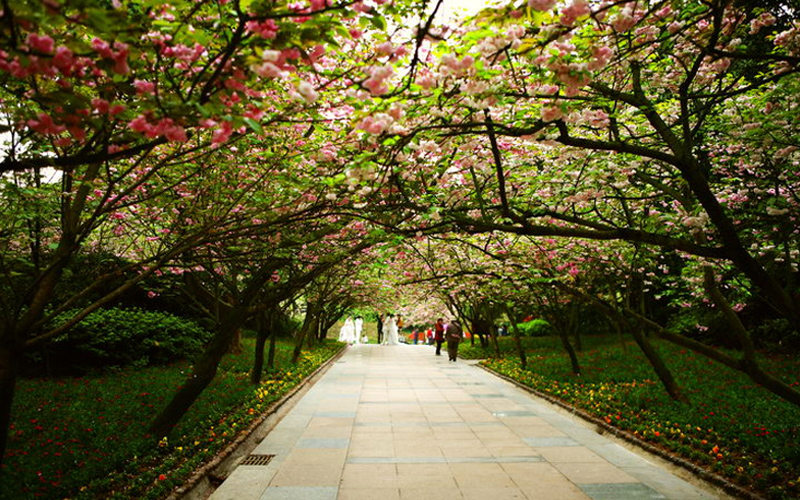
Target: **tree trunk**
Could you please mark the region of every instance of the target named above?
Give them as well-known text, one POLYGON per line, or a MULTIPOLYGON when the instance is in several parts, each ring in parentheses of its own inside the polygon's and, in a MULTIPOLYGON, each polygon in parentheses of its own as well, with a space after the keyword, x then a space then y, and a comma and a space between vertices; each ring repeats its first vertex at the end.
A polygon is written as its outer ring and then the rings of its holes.
POLYGON ((567 352, 569 356, 573 373, 576 375, 581 375, 581 370, 577 356, 575 351, 570 343, 568 333, 562 328, 558 328, 558 334, 561 341, 562 345, 567 352))
POLYGON ((228 353, 236 355, 243 353, 242 338, 242 331, 240 327, 233 333, 229 347, 228 353))
POLYGON ((517 352, 520 359, 521 368, 526 369, 527 367, 527 357, 523 346, 521 340, 521 336, 518 328, 517 327, 517 322, 512 315, 509 307, 505 306, 504 308, 510 324, 509 326, 513 331, 513 335, 517 352))
POLYGON ((299 359, 303 345, 306 339, 306 337, 316 332, 313 325, 316 306, 311 303, 308 303, 306 308, 306 312, 303 324, 298 334, 292 356, 291 364, 296 364, 299 359))
POLYGON ((269 370, 274 370, 275 366, 276 341, 277 341, 277 329, 273 328, 272 327, 271 331, 269 348, 267 366, 269 370))
POLYGON ((689 399, 682 391, 661 357, 643 333, 640 325, 634 325, 631 331, 638 345, 650 363, 671 398, 680 402, 689 403, 689 399))
POLYGON ((574 300, 570 304, 569 326, 568 331, 574 336, 575 350, 581 352, 583 351, 582 340, 580 334, 580 330, 578 322, 579 312, 578 306, 574 300))
POLYGON ((158 439, 167 436, 204 390, 211 382, 215 376, 220 361, 227 351, 232 337, 237 329, 241 327, 246 317, 246 312, 244 306, 235 306, 230 309, 217 329, 213 338, 195 365, 190 376, 152 423, 149 430, 158 439))
POLYGON ((253 368, 252 368, 250 380, 253 385, 259 385, 263 371, 264 359, 264 348, 268 333, 268 323, 264 312, 259 312, 256 317, 256 338, 254 360, 253 368))
MULTIPOLYGON (((0 456, 0 465, 2 465, 8 441, 8 431, 10 427, 11 419, 11 411, 17 378, 19 362, 21 350, 17 348, 13 339, 8 340, 3 337, 3 341, 0 345, 0 456)), ((6 337, 11 335, 3 335, 6 337)))
POLYGON ((610 315, 609 316, 609 322, 610 320, 617 335, 618 340, 621 346, 623 353, 627 353, 628 351, 627 344, 624 339, 623 328, 620 320, 610 315))

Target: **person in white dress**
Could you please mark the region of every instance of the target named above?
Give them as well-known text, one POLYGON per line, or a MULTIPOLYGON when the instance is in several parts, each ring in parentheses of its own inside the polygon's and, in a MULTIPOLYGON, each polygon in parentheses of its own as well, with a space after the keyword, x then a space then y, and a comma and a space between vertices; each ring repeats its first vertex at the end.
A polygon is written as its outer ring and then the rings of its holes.
POLYGON ((366 336, 365 334, 362 338, 363 323, 363 319, 360 315, 354 319, 354 330, 356 343, 367 343, 366 336))
POLYGON ((387 320, 384 324, 383 328, 384 340, 383 345, 399 345, 398 331, 394 316, 390 315, 387 320))
POLYGON ((340 328, 339 341, 348 343, 352 344, 356 342, 354 320, 349 316, 345 321, 344 325, 340 328))

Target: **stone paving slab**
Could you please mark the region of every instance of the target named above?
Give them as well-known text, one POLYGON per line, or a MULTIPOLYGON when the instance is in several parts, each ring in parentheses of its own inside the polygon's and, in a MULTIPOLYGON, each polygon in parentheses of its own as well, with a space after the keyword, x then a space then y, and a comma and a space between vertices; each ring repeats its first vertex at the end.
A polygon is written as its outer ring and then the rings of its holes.
POLYGON ((395 346, 355 345, 346 352, 252 452, 276 455, 267 466, 239 466, 212 495, 210 500, 426 500, 507 500, 704 500, 728 497, 709 487, 693 485, 650 460, 597 433, 575 417, 464 361, 449 363, 445 357, 437 357, 429 346, 395 346))

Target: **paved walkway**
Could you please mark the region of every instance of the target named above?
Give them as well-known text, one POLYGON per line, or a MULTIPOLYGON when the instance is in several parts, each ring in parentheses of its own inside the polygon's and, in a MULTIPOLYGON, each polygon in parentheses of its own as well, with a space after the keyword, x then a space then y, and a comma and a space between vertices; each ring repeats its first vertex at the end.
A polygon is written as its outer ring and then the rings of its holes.
POLYGON ((713 494, 699 489, 593 431, 581 421, 466 362, 449 363, 446 356, 435 357, 431 346, 388 346, 362 345, 351 347, 251 453, 276 455, 266 466, 239 466, 212 496, 210 500, 327 500, 468 499, 485 500, 525 499, 582 500, 664 499, 687 500, 719 498, 713 494))

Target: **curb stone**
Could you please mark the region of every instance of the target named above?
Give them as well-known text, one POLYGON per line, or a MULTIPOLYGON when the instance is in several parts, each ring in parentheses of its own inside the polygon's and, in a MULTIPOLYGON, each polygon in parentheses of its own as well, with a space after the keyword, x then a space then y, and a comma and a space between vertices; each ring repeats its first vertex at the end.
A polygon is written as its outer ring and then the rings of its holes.
POLYGON ((272 417, 276 416, 283 407, 293 399, 297 394, 315 383, 321 373, 326 370, 344 354, 349 346, 345 345, 337 352, 306 377, 296 386, 278 400, 273 403, 263 412, 243 431, 214 457, 197 469, 184 484, 173 490, 164 500, 194 500, 207 498, 234 468, 238 463, 239 459, 249 454, 277 423, 267 421, 272 417))
POLYGON ((713 473, 690 462, 642 440, 630 433, 613 426, 600 419, 553 396, 535 389, 509 377, 494 371, 478 362, 476 365, 491 374, 509 382, 518 387, 565 410, 598 427, 598 429, 608 433, 690 472, 701 479, 713 485, 734 496, 747 500, 767 500, 763 497, 743 488, 729 481, 723 477, 713 473))

